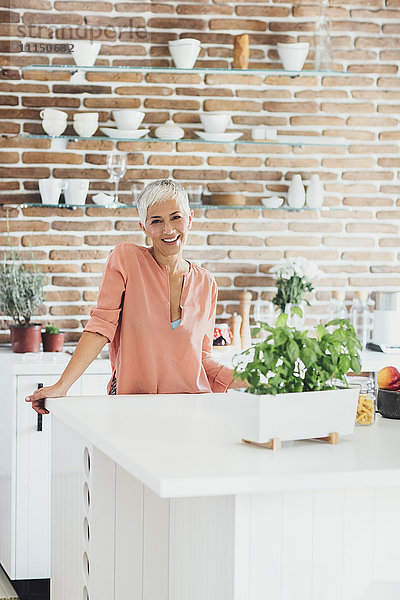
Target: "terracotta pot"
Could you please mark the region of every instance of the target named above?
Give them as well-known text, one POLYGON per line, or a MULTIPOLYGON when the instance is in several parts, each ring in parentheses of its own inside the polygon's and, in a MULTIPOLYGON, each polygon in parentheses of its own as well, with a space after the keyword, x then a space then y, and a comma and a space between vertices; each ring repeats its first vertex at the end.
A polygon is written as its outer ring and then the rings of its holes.
POLYGON ((64 341, 65 333, 48 333, 42 332, 43 352, 62 352, 63 350, 64 341))
POLYGON ((36 352, 40 352, 41 334, 41 325, 32 325, 27 327, 14 325, 10 326, 11 337, 12 351, 16 353, 36 352))

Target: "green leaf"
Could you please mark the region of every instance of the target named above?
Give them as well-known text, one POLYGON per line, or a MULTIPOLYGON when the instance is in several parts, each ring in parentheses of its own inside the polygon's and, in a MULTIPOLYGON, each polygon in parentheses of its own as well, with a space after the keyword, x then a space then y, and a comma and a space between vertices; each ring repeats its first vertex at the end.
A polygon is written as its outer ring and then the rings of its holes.
POLYGON ((357 355, 353 356, 352 356, 350 360, 350 366, 354 373, 358 374, 361 373, 361 364, 360 357, 357 355))
POLYGON ((289 357, 290 361, 294 363, 300 356, 300 351, 299 347, 295 341, 291 339, 287 346, 287 353, 289 357))
POLYGON ((276 323, 276 329, 284 327, 286 325, 288 317, 288 315, 284 313, 281 313, 278 317, 276 323))
POLYGON ((350 367, 350 359, 348 355, 341 355, 339 359, 339 368, 342 373, 346 374, 348 371, 350 367))
POLYGON ((318 338, 318 340, 321 340, 325 334, 326 335, 328 332, 327 330, 323 325, 319 324, 316 327, 317 334, 318 338))
POLYGON ((291 313, 293 313, 297 315, 301 318, 303 317, 303 313, 302 309, 298 306, 292 306, 291 309, 291 313))

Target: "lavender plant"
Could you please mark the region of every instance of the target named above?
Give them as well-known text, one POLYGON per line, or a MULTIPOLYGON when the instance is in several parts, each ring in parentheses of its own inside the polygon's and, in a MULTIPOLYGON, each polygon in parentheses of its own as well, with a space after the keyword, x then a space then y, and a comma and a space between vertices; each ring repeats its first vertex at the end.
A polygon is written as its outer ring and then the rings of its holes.
POLYGON ((12 318, 17 325, 25 327, 29 327, 31 318, 44 299, 43 290, 45 279, 45 275, 37 270, 37 268, 34 264, 32 270, 27 267, 15 253, 8 262, 4 257, 0 271, 0 310, 8 316, 12 318))

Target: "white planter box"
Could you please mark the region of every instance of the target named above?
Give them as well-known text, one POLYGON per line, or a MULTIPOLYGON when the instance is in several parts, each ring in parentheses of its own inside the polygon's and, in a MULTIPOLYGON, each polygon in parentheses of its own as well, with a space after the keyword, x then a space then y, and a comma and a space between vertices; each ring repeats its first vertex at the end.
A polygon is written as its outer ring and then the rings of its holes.
POLYGON ((359 388, 351 389, 279 394, 275 396, 271 395, 258 395, 234 390, 230 392, 240 416, 240 425, 241 437, 246 440, 258 443, 267 443, 275 437, 282 441, 324 437, 336 432, 340 435, 353 434, 358 400, 359 388))

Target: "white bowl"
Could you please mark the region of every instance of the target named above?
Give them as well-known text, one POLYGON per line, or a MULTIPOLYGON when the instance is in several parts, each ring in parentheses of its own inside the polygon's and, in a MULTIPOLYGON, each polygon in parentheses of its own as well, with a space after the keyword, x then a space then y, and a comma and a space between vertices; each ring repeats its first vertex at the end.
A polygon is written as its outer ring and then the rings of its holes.
POLYGON ((112 114, 118 128, 124 130, 137 130, 144 119, 145 113, 137 110, 131 109, 122 109, 118 110, 114 110, 112 114))
POLYGON ((96 119, 96 121, 90 121, 74 120, 73 127, 75 131, 79 136, 84 137, 91 137, 96 131, 98 127, 98 123, 96 119))
POLYGON ((42 126, 44 130, 48 135, 53 136, 58 136, 62 134, 65 130, 67 126, 67 122, 66 119, 49 119, 45 118, 42 122, 42 126))
POLYGON ((294 71, 301 71, 305 62, 309 49, 309 43, 305 42, 301 42, 299 43, 277 43, 277 49, 278 53, 285 70, 294 71))
POLYGON ((266 207, 271 209, 275 209, 280 207, 283 203, 285 198, 279 197, 276 195, 272 195, 272 196, 264 198, 261 199, 262 204, 266 207))
POLYGON ((190 69, 194 67, 202 45, 195 43, 189 43, 174 45, 169 44, 169 50, 174 62, 175 66, 178 68, 190 69))
POLYGON ((107 194, 103 192, 101 192, 92 196, 92 199, 95 204, 105 206, 110 205, 114 203, 114 197, 111 195, 107 194))
POLYGON ((174 40, 169 42, 170 47, 171 46, 175 46, 189 44, 195 44, 200 46, 201 44, 202 43, 198 40, 194 38, 181 38, 183 39, 174 40))
POLYGON ((226 113, 208 113, 200 113, 200 119, 206 133, 224 133, 227 128, 230 124, 231 118, 230 114, 226 113))
POLYGON ((75 62, 79 66, 93 66, 99 53, 101 46, 101 42, 96 42, 88 40, 74 40, 70 42, 73 45, 72 52, 75 62))

